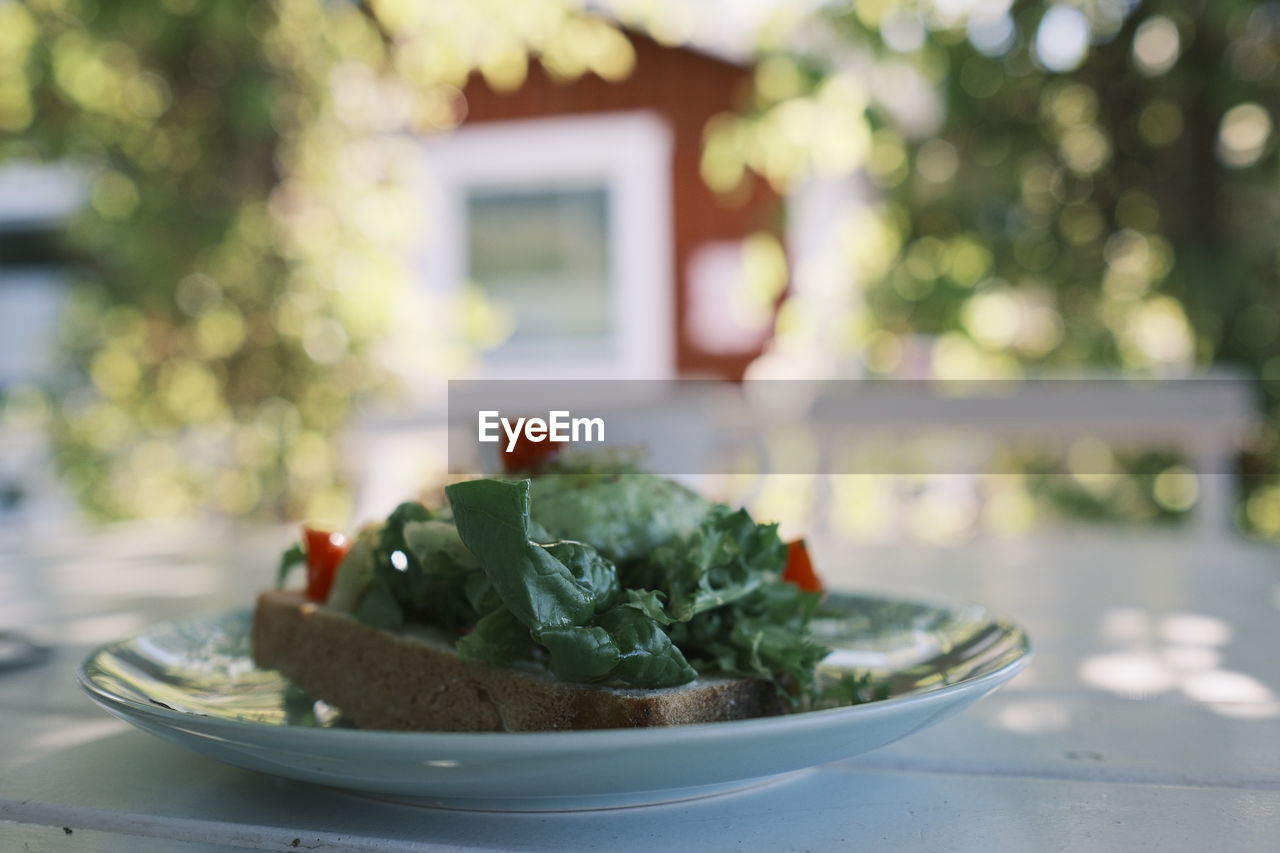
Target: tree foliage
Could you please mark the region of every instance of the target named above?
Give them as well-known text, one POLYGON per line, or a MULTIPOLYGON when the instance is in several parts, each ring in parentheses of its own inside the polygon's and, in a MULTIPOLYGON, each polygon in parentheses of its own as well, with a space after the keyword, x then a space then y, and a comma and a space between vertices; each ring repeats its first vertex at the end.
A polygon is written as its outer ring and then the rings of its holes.
POLYGON ((933 376, 999 378, 1052 370, 1092 368, 1179 376, 1230 364, 1262 379, 1270 421, 1244 463, 1250 489, 1245 521, 1269 535, 1280 535, 1280 490, 1268 484, 1280 458, 1280 242, 1280 203, 1274 123, 1280 100, 1280 5, 1259 0, 1151 0, 1080 2, 981 0, 953 3, 858 0, 828 6, 827 36, 807 58, 781 52, 760 64, 753 110, 722 122, 708 147, 704 175, 731 188, 742 168, 752 168, 782 185, 802 178, 846 175, 851 152, 869 180, 872 204, 841 225, 845 248, 841 283, 797 290, 780 317, 775 356, 826 340, 825 360, 846 363, 845 372, 902 377, 926 367, 933 376), (847 306, 832 333, 831 304, 847 306))
POLYGON ((630 48, 613 29, 554 0, 532 0, 516 8, 490 0, 425 3, 379 0, 361 4, 320 0, 9 0, 0 11, 0 159, 73 162, 88 181, 88 203, 68 228, 75 296, 65 324, 70 380, 53 390, 57 460, 84 507, 106 517, 172 514, 196 509, 343 519, 348 506, 334 437, 356 403, 391 386, 399 372, 444 376, 466 356, 455 304, 434 301, 412 288, 415 246, 428 226, 415 196, 421 177, 420 135, 455 126, 465 107, 458 90, 475 69, 501 89, 520 85, 531 53, 564 79, 591 72, 614 77, 629 70, 630 48))

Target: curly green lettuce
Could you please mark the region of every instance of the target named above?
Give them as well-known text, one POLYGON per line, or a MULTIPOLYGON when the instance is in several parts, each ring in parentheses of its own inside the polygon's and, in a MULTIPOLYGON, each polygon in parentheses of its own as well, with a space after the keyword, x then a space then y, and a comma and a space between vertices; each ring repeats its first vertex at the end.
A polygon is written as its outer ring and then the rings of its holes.
POLYGON ((375 627, 396 631, 408 624, 426 624, 455 632, 460 656, 499 667, 536 661, 564 681, 649 688, 675 687, 708 673, 769 679, 790 697, 805 696, 813 682, 815 665, 828 651, 807 636, 818 597, 779 580, 787 555, 774 525, 757 525, 746 511, 712 504, 672 481, 648 475, 563 474, 518 481, 487 479, 457 483, 445 489, 450 506, 437 514, 418 503, 402 503, 383 524, 362 530, 339 569, 330 604, 375 627))

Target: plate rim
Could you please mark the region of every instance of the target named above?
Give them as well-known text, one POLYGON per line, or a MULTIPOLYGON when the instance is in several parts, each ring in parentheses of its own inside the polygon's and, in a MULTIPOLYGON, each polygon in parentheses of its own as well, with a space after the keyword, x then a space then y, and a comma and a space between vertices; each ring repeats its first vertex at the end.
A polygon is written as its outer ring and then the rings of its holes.
POLYGON ((181 616, 155 622, 127 637, 94 646, 76 668, 77 682, 90 698, 110 711, 112 707, 128 715, 140 715, 167 724, 189 725, 198 720, 201 727, 253 733, 270 732, 287 742, 313 740, 320 731, 334 746, 374 741, 388 745, 430 742, 433 746, 493 746, 534 749, 566 743, 588 745, 596 741, 615 743, 620 737, 641 747, 649 741, 666 741, 767 733, 771 730, 807 730, 837 723, 851 717, 870 719, 891 713, 907 705, 926 705, 951 699, 955 694, 973 692, 985 686, 994 689, 1023 671, 1035 655, 1035 646, 1026 630, 1017 623, 994 615, 977 603, 947 604, 928 599, 840 590, 840 594, 918 605, 951 613, 976 607, 990 625, 999 625, 1015 633, 1018 655, 991 671, 923 692, 914 692, 861 704, 764 717, 664 726, 524 732, 467 732, 407 731, 280 725, 180 710, 161 705, 144 703, 118 694, 93 680, 87 669, 99 656, 149 633, 190 622, 211 622, 253 612, 244 606, 181 616))

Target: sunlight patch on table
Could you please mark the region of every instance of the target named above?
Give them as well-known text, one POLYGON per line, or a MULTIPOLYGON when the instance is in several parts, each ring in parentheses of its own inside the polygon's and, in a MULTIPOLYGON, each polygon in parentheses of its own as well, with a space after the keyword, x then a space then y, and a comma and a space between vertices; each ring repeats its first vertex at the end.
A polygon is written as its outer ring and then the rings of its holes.
POLYGON ((1253 718, 1265 718, 1280 715, 1280 698, 1262 682, 1244 673, 1225 670, 1211 670, 1204 672, 1192 673, 1183 678, 1181 688, 1188 697, 1207 705, 1215 711, 1226 716, 1253 718))
POLYGON ((1157 625, 1160 639, 1170 643, 1203 646, 1220 646, 1228 644, 1233 637, 1234 632, 1231 626, 1223 620, 1206 615, 1186 613, 1175 613, 1162 617, 1157 625))
POLYGON ((1080 668, 1080 677, 1088 684, 1111 692, 1136 698, 1144 698, 1171 690, 1176 684, 1176 675, 1159 656, 1150 652, 1134 651, 1091 656, 1083 661, 1080 668))
POLYGON ((1221 663, 1221 653, 1214 649, 1191 645, 1184 646, 1174 645, 1160 649, 1160 657, 1171 669, 1181 672, 1189 672, 1216 669, 1221 663))
POLYGON ((1004 728, 1017 734, 1034 735, 1065 731, 1071 726, 1071 713, 1060 703, 1043 700, 1023 700, 1008 704, 997 715, 997 722, 1004 728))
POLYGON ((1230 644, 1236 632, 1226 620, 1204 614, 1180 612, 1157 617, 1137 607, 1118 607, 1103 613, 1099 627, 1101 638, 1125 648, 1089 656, 1080 663, 1078 675, 1086 685, 1131 698, 1142 699, 1177 690, 1189 699, 1220 715, 1242 719, 1261 719, 1280 716, 1280 696, 1259 679, 1245 673, 1224 669, 1222 648, 1230 644))

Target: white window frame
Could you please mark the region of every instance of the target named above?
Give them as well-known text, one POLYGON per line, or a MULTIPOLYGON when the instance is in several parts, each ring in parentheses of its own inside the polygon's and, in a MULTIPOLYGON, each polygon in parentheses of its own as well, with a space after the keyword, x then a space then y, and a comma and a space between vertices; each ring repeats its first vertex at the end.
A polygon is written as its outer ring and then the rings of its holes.
POLYGON ((673 131, 655 112, 638 111, 477 123, 424 141, 431 180, 427 190, 430 230, 420 270, 427 287, 437 293, 457 292, 468 280, 467 194, 469 190, 527 190, 604 186, 608 195, 609 232, 608 237, 611 358, 574 354, 572 345, 539 347, 536 354, 505 355, 500 351, 483 355, 478 374, 485 378, 619 378, 660 379, 674 375, 675 345, 673 258, 673 222, 671 200, 673 131))

